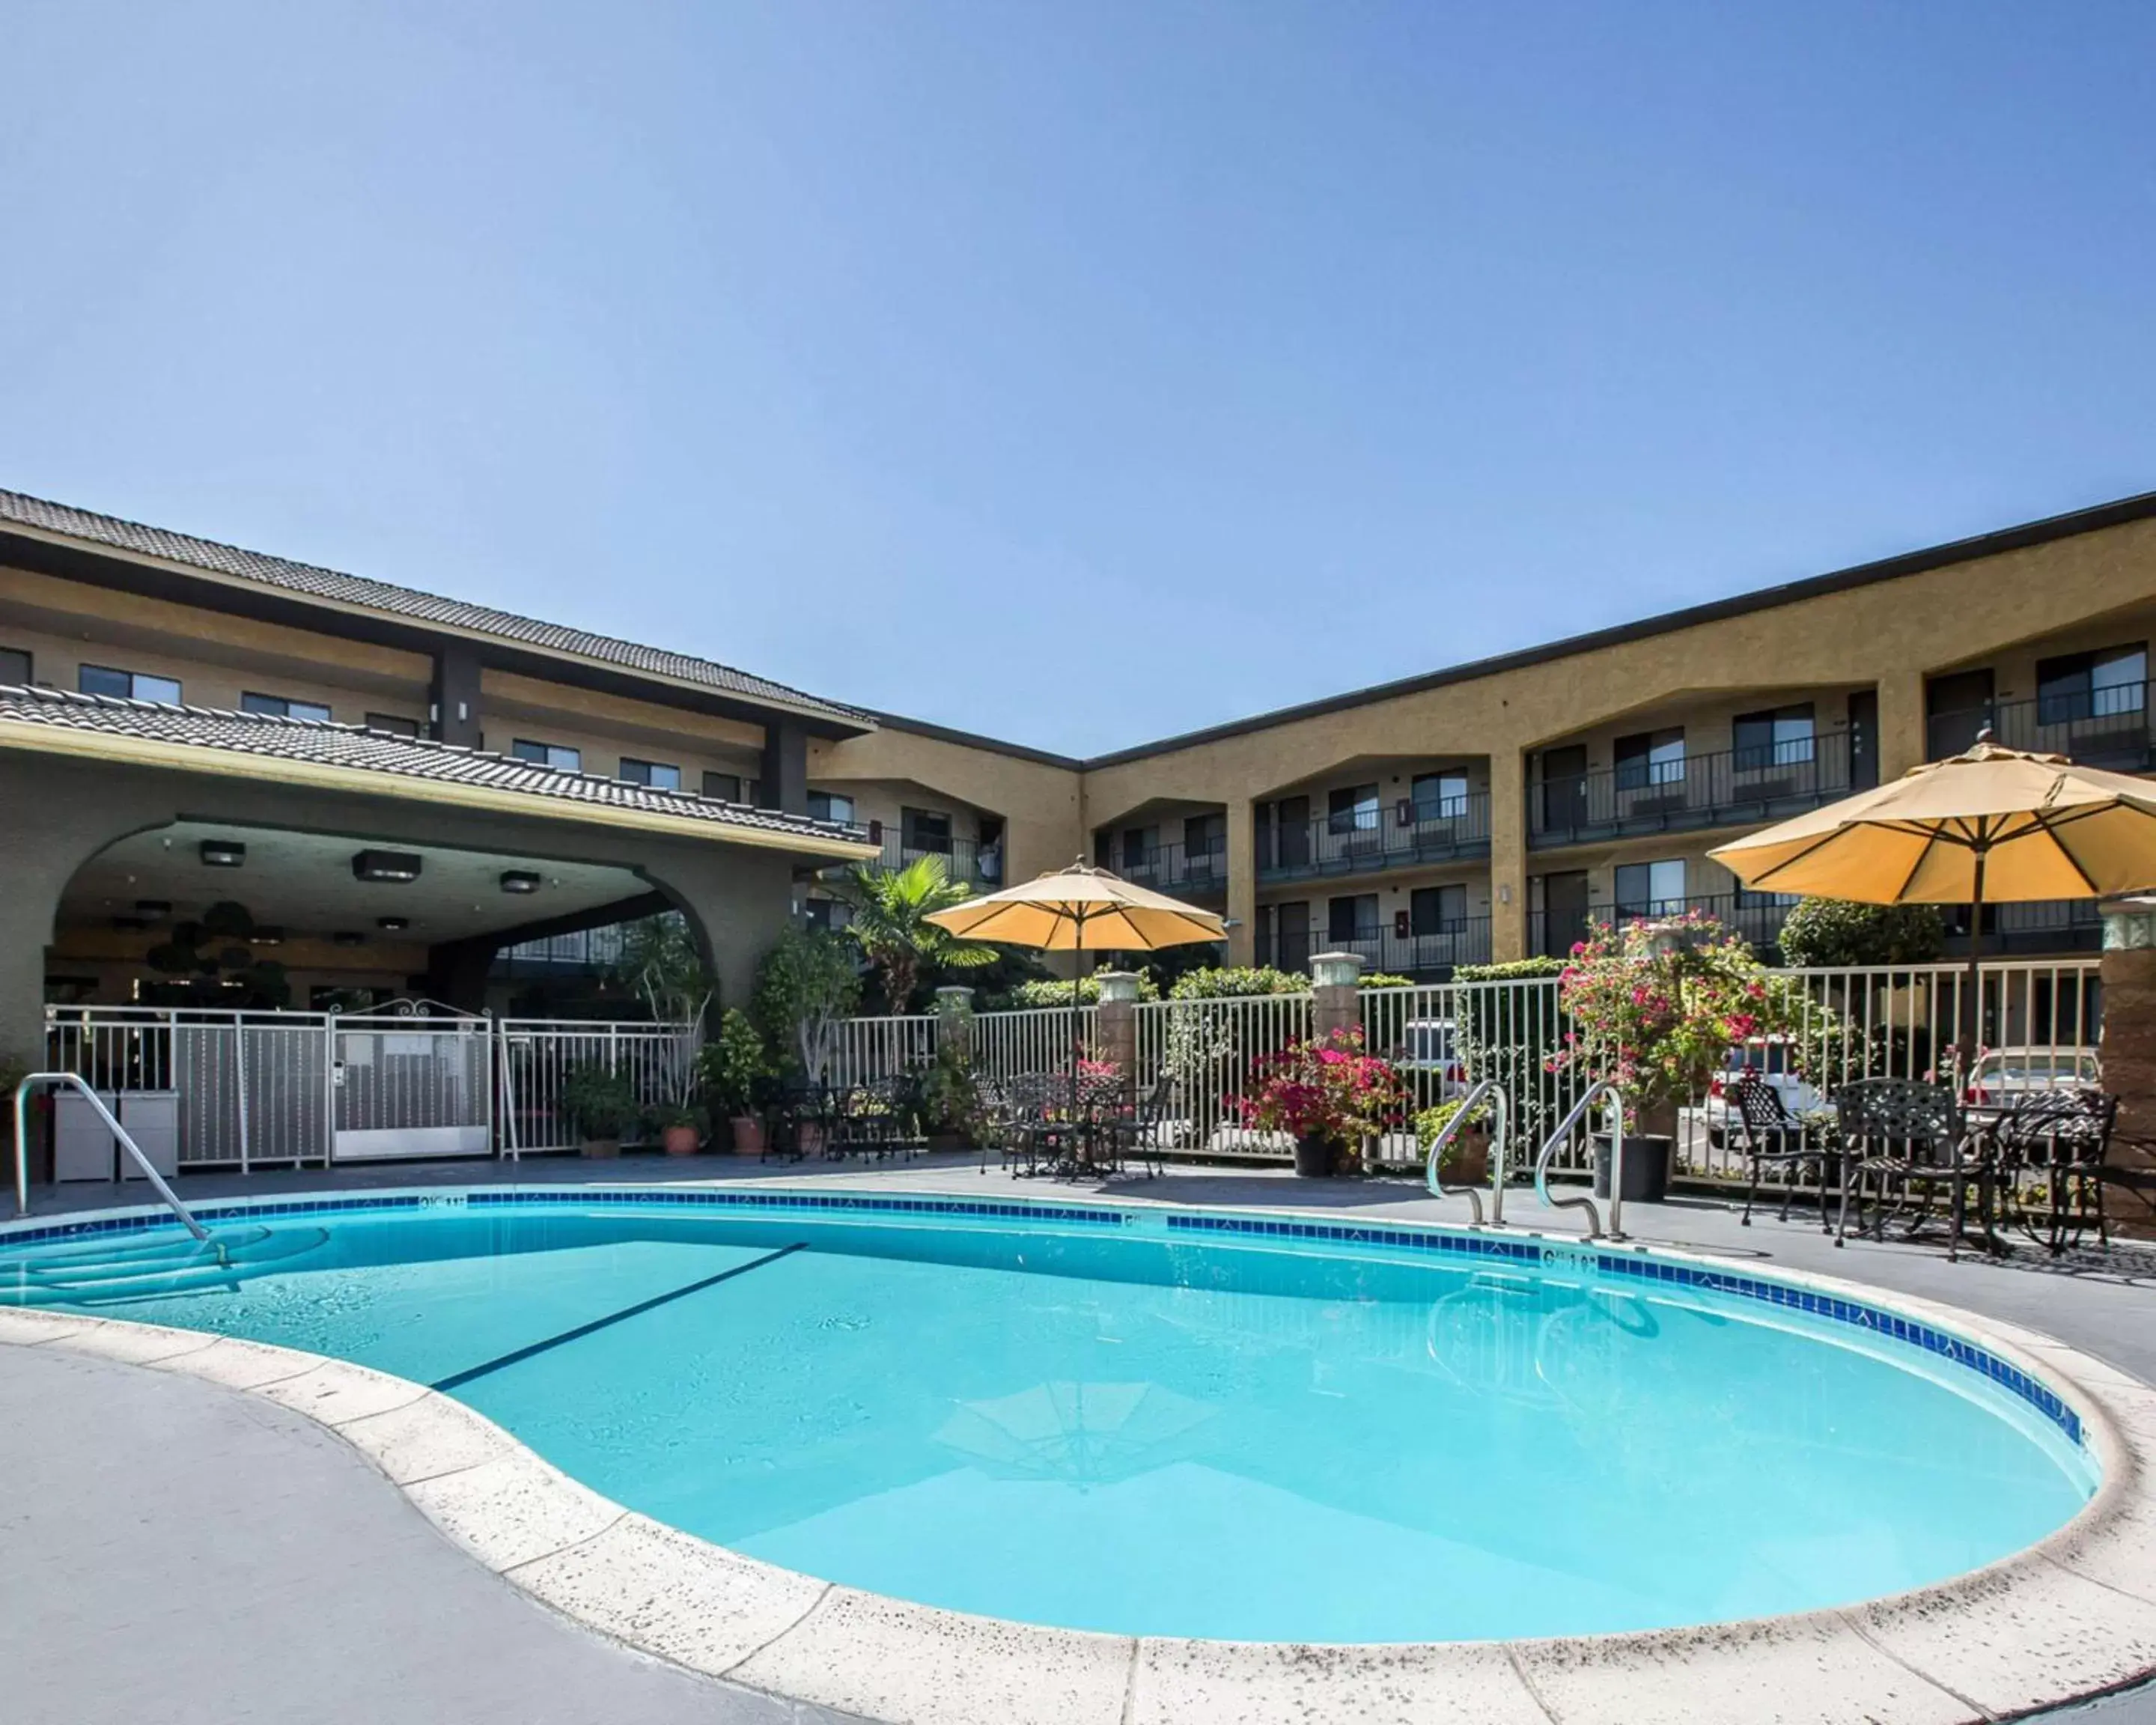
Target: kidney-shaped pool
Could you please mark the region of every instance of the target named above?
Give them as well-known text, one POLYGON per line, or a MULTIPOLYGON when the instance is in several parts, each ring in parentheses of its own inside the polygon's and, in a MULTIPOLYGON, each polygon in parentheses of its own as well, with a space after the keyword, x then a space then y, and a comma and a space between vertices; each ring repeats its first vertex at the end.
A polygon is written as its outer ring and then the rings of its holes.
POLYGON ((0 1236, 0 1300, 214 1331, 336 1356, 437 1387, 493 1419, 554 1465, 629 1507, 769 1563, 875 1593, 1007 1619, 1135 1635, 1317 1642, 1430 1641, 1627 1630, 1786 1613, 1898 1592, 1978 1567, 2039 1540, 2075 1514, 2097 1482, 2075 1414, 2049 1389, 1974 1344, 1894 1312, 1750 1275, 1528 1238, 1117 1209, 714 1193, 552 1194, 527 1189, 368 1200, 337 1211, 208 1209, 209 1248, 167 1226, 30 1240, 0 1236))

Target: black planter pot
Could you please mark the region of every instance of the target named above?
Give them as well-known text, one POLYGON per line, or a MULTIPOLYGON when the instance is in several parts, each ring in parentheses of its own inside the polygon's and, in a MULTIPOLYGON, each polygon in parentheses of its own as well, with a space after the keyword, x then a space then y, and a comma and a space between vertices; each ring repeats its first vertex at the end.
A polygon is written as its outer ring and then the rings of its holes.
MULTIPOLYGON (((1625 1141, 1623 1201, 1627 1202, 1661 1202, 1668 1194, 1674 1144, 1672 1138, 1627 1134, 1625 1141)), ((1610 1195, 1612 1143, 1609 1136, 1596 1136, 1594 1195, 1605 1199, 1610 1195)))
POLYGON ((1297 1140, 1295 1151, 1294 1163, 1296 1175, 1304 1178, 1318 1178, 1328 1175, 1332 1171, 1334 1150, 1330 1139, 1310 1135, 1297 1140))

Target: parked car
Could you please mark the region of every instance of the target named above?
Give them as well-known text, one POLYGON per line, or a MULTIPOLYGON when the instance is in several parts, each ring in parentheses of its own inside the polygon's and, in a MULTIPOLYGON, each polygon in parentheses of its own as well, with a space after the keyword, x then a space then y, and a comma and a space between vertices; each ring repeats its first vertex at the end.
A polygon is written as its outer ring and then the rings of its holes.
POLYGON ((1409 1021, 1403 1028, 1402 1052, 1396 1064, 1403 1072, 1414 1076, 1409 1081, 1417 1097, 1432 1104, 1464 1093, 1466 1085, 1465 1069, 1458 1056, 1455 1021, 1450 1019, 1424 1019, 1409 1021))
POLYGON ((1779 1035, 1753 1037, 1728 1050, 1722 1070, 1711 1081, 1702 1109, 1710 1143, 1719 1148, 1722 1144, 1733 1106, 1728 1091, 1747 1071, 1760 1076, 1779 1096, 1784 1109, 1793 1116, 1824 1108, 1828 1100, 1796 1070, 1795 1050, 1789 1038, 1779 1035))
POLYGON ((1963 1095, 1965 1104, 1973 1106, 2002 1106, 2030 1092, 2071 1088, 2094 1091, 2101 1088, 2101 1070, 2096 1050, 2084 1047, 2023 1046, 1994 1050, 1981 1053, 1963 1095))

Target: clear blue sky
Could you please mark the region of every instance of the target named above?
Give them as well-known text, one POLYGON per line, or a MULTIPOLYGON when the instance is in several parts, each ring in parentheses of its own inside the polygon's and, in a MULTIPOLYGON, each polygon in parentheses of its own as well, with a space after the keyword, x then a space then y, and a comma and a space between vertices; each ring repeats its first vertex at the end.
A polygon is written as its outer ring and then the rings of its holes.
POLYGON ((0 23, 0 485, 709 655, 821 692, 1070 752, 1101 749, 2156 486, 2156 5, 1917 4, 1070 3, 162 4, 8 0, 0 23))

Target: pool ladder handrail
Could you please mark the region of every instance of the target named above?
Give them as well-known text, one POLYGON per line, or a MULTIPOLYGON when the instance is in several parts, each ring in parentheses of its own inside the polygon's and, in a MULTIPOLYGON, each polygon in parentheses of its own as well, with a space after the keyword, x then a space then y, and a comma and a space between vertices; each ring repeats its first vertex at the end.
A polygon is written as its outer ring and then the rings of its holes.
POLYGON ((210 1236, 152 1165, 109 1106, 79 1074, 69 1072, 41 1072, 27 1075, 16 1087, 13 1100, 16 1162, 16 1214, 20 1218, 28 1212, 28 1143, 25 1103, 31 1087, 42 1084, 72 1085, 81 1094, 151 1183, 158 1196, 198 1241, 207 1242, 210 1236))
POLYGON ((1548 1208, 1579 1208, 1587 1211, 1589 1224, 1588 1239, 1623 1240, 1621 1220, 1625 1101, 1622 1091, 1613 1081, 1601 1080, 1590 1086, 1542 1147, 1534 1168, 1534 1188, 1537 1199, 1548 1208), (1551 1198, 1547 1183, 1547 1171, 1553 1156, 1563 1146, 1597 1100, 1607 1097, 1611 1111, 1612 1148, 1609 1229, 1603 1229, 1600 1212, 1589 1197, 1551 1198))
POLYGON ((1477 1082, 1460 1101, 1455 1113, 1430 1143, 1426 1163, 1426 1186, 1432 1197, 1444 1198, 1466 1195, 1471 1205, 1471 1225, 1481 1226, 1486 1222, 1479 1187, 1448 1188, 1442 1183, 1439 1171, 1441 1152, 1487 1097, 1493 1117, 1491 1143, 1492 1193, 1489 1225, 1502 1226, 1506 1177, 1506 1153, 1509 1134, 1509 1099, 1502 1086, 1496 1079, 1485 1079, 1477 1082))

